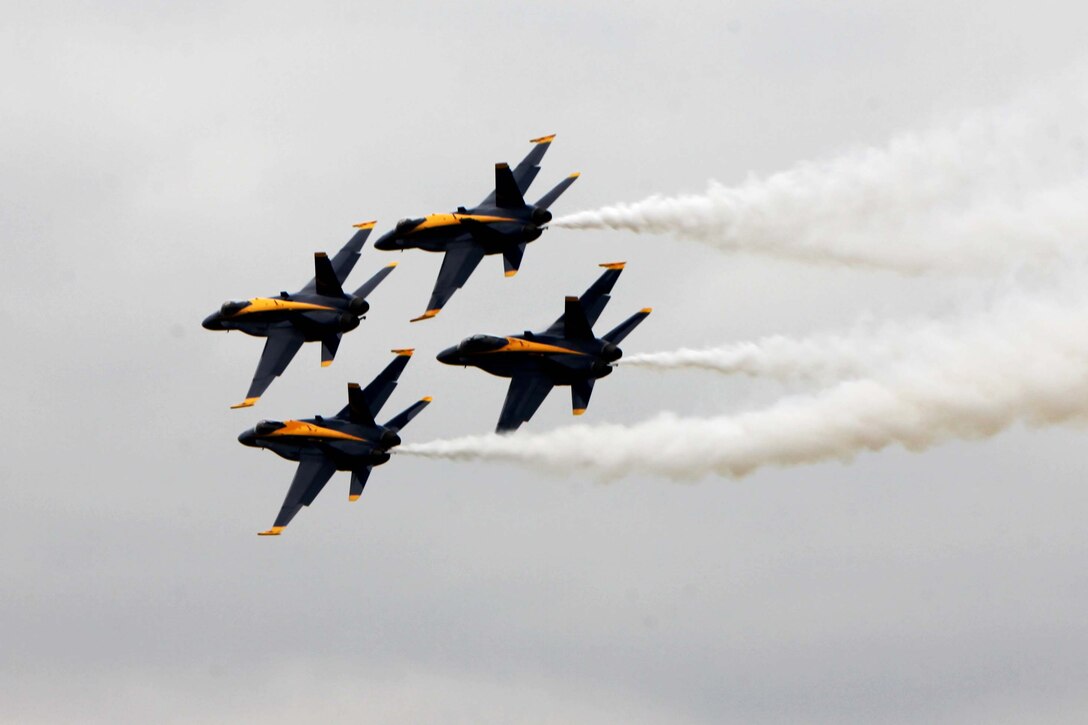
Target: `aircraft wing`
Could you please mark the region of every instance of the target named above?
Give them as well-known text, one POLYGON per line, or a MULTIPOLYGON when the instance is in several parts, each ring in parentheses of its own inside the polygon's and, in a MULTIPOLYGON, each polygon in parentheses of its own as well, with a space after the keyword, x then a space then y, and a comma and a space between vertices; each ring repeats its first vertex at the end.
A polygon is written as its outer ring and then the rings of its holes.
POLYGON ((543 375, 532 371, 513 375, 495 432, 503 433, 515 431, 521 424, 529 421, 553 387, 553 383, 543 375))
POLYGON ((446 251, 426 312, 412 321, 428 319, 438 314, 457 289, 463 286, 485 255, 482 246, 475 242, 469 241, 456 243, 446 251))
POLYGON ((304 342, 303 334, 292 328, 274 328, 268 336, 257 369, 245 400, 231 408, 250 407, 256 403, 275 378, 282 374, 304 342))
POLYGON ((272 528, 258 535, 279 535, 303 506, 309 506, 324 487, 335 471, 335 465, 330 459, 319 453, 304 453, 301 458, 293 480, 279 513, 272 528))
MULTIPOLYGON (((513 169, 512 173, 520 193, 524 195, 530 186, 540 170, 540 163, 554 138, 554 134, 531 140, 534 146, 527 156, 513 169)), ((490 206, 496 203, 496 191, 493 191, 481 202, 481 206, 490 206)))
MULTIPOLYGON (((354 267, 360 256, 360 252, 376 223, 372 221, 355 225, 357 231, 331 261, 331 271, 337 285, 342 285, 354 267)), ((311 294, 316 293, 319 282, 317 275, 302 288, 301 292, 311 294)))
MULTIPOLYGON (((624 268, 625 262, 599 264, 606 270, 578 300, 581 308, 585 315, 586 322, 591 327, 595 324, 610 299, 610 293, 624 268)), ((557 335, 563 334, 566 326, 566 313, 549 327, 544 334, 557 335)))
POLYGON ((337 417, 368 426, 376 425, 374 418, 380 411, 397 386, 398 379, 410 360, 413 349, 399 349, 392 351, 397 355, 364 390, 356 383, 348 384, 349 404, 338 413, 337 417))

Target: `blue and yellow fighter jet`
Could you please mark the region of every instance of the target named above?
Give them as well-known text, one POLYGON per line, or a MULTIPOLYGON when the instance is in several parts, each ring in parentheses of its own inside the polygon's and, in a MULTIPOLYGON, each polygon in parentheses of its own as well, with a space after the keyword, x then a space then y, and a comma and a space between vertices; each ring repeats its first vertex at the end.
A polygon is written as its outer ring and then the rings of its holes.
POLYGON ((474 366, 494 375, 512 378, 496 429, 500 433, 511 432, 530 419, 554 386, 571 386, 573 415, 582 415, 587 408, 595 380, 611 374, 613 364, 622 357, 622 351, 617 345, 650 314, 652 308, 644 308, 599 339, 591 330, 610 298, 609 294, 624 267, 624 262, 599 265, 607 270, 581 297, 566 297, 564 314, 544 332, 508 336, 474 335, 441 352, 437 357, 440 362, 451 365, 474 366))
POLYGON ((321 366, 326 367, 332 363, 343 334, 359 326, 361 317, 371 308, 366 299, 396 265, 394 261, 379 271, 352 294, 346 294, 342 286, 359 258, 361 249, 375 225, 374 221, 354 225, 358 230, 331 261, 323 251, 314 254, 315 276, 297 293, 280 292, 279 296, 227 302, 203 321, 203 327, 210 330, 239 330, 249 335, 266 338, 264 349, 245 400, 231 408, 253 406, 275 378, 282 374, 304 342, 320 341, 322 349, 321 366))
POLYGON ((336 470, 352 471, 348 500, 355 501, 361 494, 373 467, 389 461, 389 450, 401 444, 399 431, 430 403, 431 397, 423 398, 382 425, 376 423, 375 418, 397 385, 397 380, 410 359, 412 349, 392 351, 398 356, 363 390, 355 382, 348 385, 348 405, 332 418, 317 416, 311 419, 279 421, 262 421, 239 436, 239 441, 247 446, 267 449, 286 459, 300 462, 280 511, 272 527, 259 535, 279 535, 304 505, 309 507, 336 470))
POLYGON ((555 134, 531 140, 535 147, 512 171, 506 163, 495 164, 495 188, 476 208, 459 207, 454 213, 438 213, 419 218, 401 219, 393 230, 380 237, 375 244, 376 249, 391 251, 418 248, 426 251, 446 253, 426 311, 412 322, 435 317, 458 288, 464 285, 484 256, 498 254, 503 256, 506 277, 515 275, 520 266, 526 245, 541 236, 544 226, 553 218, 549 208, 578 177, 578 173, 572 173, 534 204, 525 203, 524 195, 540 170, 539 165, 555 134))

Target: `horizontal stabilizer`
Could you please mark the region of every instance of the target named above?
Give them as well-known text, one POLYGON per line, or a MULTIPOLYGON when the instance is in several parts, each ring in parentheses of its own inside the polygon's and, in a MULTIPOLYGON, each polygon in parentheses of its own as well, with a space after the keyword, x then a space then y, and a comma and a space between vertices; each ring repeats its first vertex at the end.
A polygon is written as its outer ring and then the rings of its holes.
POLYGON ((394 261, 385 266, 376 273, 355 291, 354 296, 365 300, 373 291, 393 270, 397 266, 397 262, 394 261))
POLYGON ((628 334, 632 331, 652 312, 652 308, 644 308, 623 322, 614 329, 601 338, 607 342, 618 344, 623 341, 628 334))
POLYGON ((332 364, 342 337, 341 333, 337 332, 322 339, 321 350, 321 367, 327 367, 332 364))
POLYGON ((521 264, 526 245, 525 243, 521 243, 513 247, 509 248, 503 252, 504 268, 504 273, 506 277, 511 277, 515 275, 519 269, 521 264))
POLYGON ((360 469, 354 470, 352 472, 350 483, 349 500, 354 501, 358 499, 362 493, 372 469, 369 465, 360 469))
POLYGON ((521 209, 526 205, 512 171, 506 163, 497 163, 495 167, 495 206, 506 209, 521 209))
POLYGON ((578 416, 582 415, 588 407, 589 401, 592 393, 595 380, 593 378, 577 381, 571 384, 572 408, 573 415, 578 416))
POLYGON ((402 429, 428 405, 432 402, 432 397, 424 397, 397 415, 386 423, 385 427, 390 429, 395 432, 402 429))
POLYGON ((535 206, 542 209, 547 209, 576 181, 580 174, 576 172, 570 175, 564 179, 536 202, 535 206))

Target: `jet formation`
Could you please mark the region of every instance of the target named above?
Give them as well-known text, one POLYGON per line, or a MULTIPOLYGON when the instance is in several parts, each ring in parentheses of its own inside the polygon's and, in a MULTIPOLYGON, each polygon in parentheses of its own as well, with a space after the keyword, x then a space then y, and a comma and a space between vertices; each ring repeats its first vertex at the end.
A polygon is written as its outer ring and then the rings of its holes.
POLYGON ((651 308, 644 308, 598 339, 591 330, 610 299, 609 294, 625 266, 625 262, 601 264, 607 271, 580 297, 566 296, 564 313, 548 329, 538 333, 527 331, 520 335, 499 336, 479 334, 468 337, 457 345, 442 351, 436 358, 444 364, 476 367, 490 374, 511 379, 496 429, 500 433, 512 432, 530 419, 554 386, 570 386, 573 412, 575 416, 585 414, 596 381, 612 373, 612 365, 622 357, 622 350, 617 346, 652 312, 651 308))
POLYGON ((415 322, 436 316, 456 291, 464 285, 485 256, 499 254, 503 257, 505 276, 512 277, 519 270, 527 244, 539 238, 552 216, 549 208, 578 177, 578 173, 570 174, 534 204, 528 204, 523 197, 540 170, 540 163, 554 138, 554 134, 531 140, 535 147, 512 171, 505 162, 495 165, 495 189, 478 205, 472 208, 458 207, 456 211, 400 220, 393 229, 378 239, 374 246, 381 251, 418 249, 445 254, 426 312, 411 320, 415 322))
POLYGON ((394 350, 396 357, 364 390, 356 383, 348 383, 348 403, 336 416, 282 421, 262 421, 239 436, 242 445, 267 449, 286 459, 299 463, 285 499, 272 527, 259 535, 279 535, 303 506, 309 506, 337 470, 351 472, 349 500, 354 501, 360 497, 373 467, 390 460, 390 450, 402 443, 398 432, 431 402, 431 397, 424 397, 382 425, 376 423, 375 418, 396 387, 398 378, 410 359, 412 349, 394 350))
POLYGON ((358 230, 331 261, 323 251, 314 254, 315 276, 300 290, 292 294, 283 291, 276 297, 260 297, 247 300, 223 302, 219 310, 204 318, 203 327, 210 330, 239 330, 249 335, 267 338, 256 372, 245 399, 232 408, 250 407, 255 404, 274 379, 282 374, 305 342, 321 341, 321 365, 326 368, 333 362, 343 334, 357 328, 370 307, 367 298, 392 270, 396 261, 383 268, 350 295, 344 292, 342 285, 360 257, 360 250, 377 222, 371 221, 355 225, 358 230))
MULTIPOLYGON (((508 434, 530 420, 554 386, 569 386, 574 415, 585 413, 596 381, 610 374, 623 353, 618 345, 652 312, 646 307, 599 338, 592 332, 625 265, 619 262, 600 265, 606 270, 581 297, 566 297, 563 314, 546 331, 505 336, 473 335, 436 356, 441 363, 477 367, 494 375, 511 379, 496 430, 508 434)), ((299 464, 274 524, 261 536, 279 536, 302 508, 311 505, 336 471, 350 471, 349 501, 358 500, 374 467, 389 462, 391 452, 401 443, 400 431, 432 401, 426 396, 381 425, 375 421, 394 389, 412 354, 412 349, 396 349, 394 360, 365 388, 348 383, 348 404, 334 416, 277 421, 264 419, 237 437, 244 446, 266 449, 299 464)), ((402 220, 374 244, 380 250, 420 249, 445 255, 426 311, 411 322, 435 317, 457 290, 462 287, 485 256, 502 255, 506 277, 517 274, 527 244, 539 238, 552 218, 549 208, 580 175, 571 173, 532 205, 524 198, 555 135, 532 139, 533 149, 513 170, 505 163, 495 164, 495 189, 476 207, 402 220)), ((356 328, 370 309, 369 296, 398 263, 389 263, 349 295, 344 287, 376 222, 355 224, 357 231, 331 261, 324 252, 314 253, 314 277, 297 292, 226 302, 202 321, 206 330, 235 330, 267 340, 245 399, 231 408, 251 407, 284 371, 305 342, 321 342, 321 367, 331 365, 344 334, 356 328)))

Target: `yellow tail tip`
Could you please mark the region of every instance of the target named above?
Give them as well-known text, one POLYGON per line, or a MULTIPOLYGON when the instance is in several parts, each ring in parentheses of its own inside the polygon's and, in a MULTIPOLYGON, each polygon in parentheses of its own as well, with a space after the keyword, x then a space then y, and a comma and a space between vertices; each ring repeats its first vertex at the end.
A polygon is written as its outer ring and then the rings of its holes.
POLYGON ((625 268, 626 261, 620 262, 605 263, 599 264, 599 267, 612 270, 621 270, 625 268))
POLYGON ((386 265, 387 267, 392 268, 397 266, 399 262, 397 261, 393 261, 386 265))
POLYGON ((325 360, 321 361, 321 367, 326 368, 324 367, 329 367, 333 362, 333 360, 325 360))
POLYGON ((359 499, 361 495, 357 494, 349 494, 349 501, 353 502, 359 499))
POLYGON ((512 277, 516 275, 518 271, 519 270, 509 270, 504 272, 506 278, 507 277, 512 277))
POLYGON ((409 321, 414 322, 424 320, 432 318, 439 314, 440 309, 431 309, 419 316, 409 321))
POLYGON ((394 349, 390 351, 399 356, 411 356, 414 352, 414 348, 409 348, 405 349, 394 349))
POLYGON ((279 526, 274 526, 267 531, 258 532, 258 536, 279 536, 285 527, 279 526))
POLYGON ((376 220, 371 220, 352 225, 354 228, 361 229, 372 229, 376 224, 376 220))
POLYGON ((259 397, 246 398, 246 399, 240 403, 231 406, 231 409, 237 409, 251 407, 259 400, 259 397))
POLYGON ((425 402, 430 403, 434 399, 430 396, 426 396, 422 398, 421 397, 421 402, 425 402))
POLYGON ((578 409, 573 409, 571 413, 575 416, 579 416, 583 415, 586 411, 585 407, 578 409))
POLYGON ((571 179, 576 179, 580 177, 581 173, 582 172, 573 172, 567 177, 571 179))
POLYGON ((653 308, 649 307, 640 310, 640 313, 646 314, 650 314, 653 310, 653 308))
POLYGON ((547 135, 529 140, 532 143, 540 144, 541 143, 549 143, 555 139, 556 134, 547 135))

